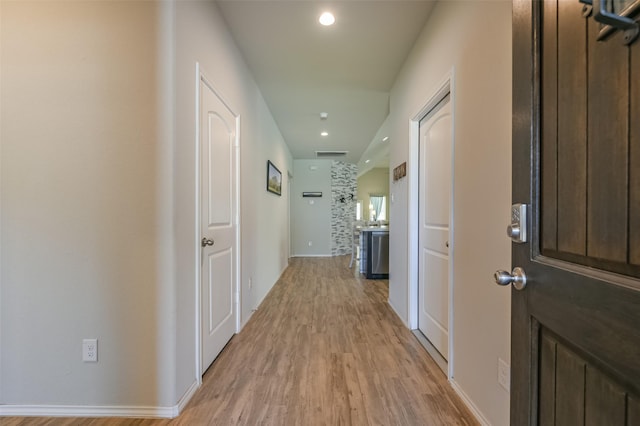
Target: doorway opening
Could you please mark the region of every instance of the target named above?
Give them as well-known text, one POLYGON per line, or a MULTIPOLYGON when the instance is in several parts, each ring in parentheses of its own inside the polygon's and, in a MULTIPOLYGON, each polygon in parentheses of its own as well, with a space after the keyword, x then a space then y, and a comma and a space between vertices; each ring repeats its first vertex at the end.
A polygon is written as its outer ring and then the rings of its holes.
POLYGON ((449 378, 453 377, 454 358, 453 347, 453 295, 454 223, 453 194, 454 159, 453 106, 454 100, 452 71, 437 88, 429 99, 410 121, 410 158, 414 164, 409 167, 409 226, 412 230, 409 242, 410 246, 409 273, 410 282, 409 301, 409 325, 418 339, 449 378))

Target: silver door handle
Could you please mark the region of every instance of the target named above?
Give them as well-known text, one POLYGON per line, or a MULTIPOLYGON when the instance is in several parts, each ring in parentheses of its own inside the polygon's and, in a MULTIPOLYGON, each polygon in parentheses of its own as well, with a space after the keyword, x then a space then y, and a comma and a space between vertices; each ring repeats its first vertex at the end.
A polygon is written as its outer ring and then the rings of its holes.
POLYGON ((526 287, 527 279, 526 275, 523 269, 519 267, 515 267, 511 273, 503 270, 499 270, 494 273, 494 277, 496 284, 503 286, 507 285, 512 284, 516 290, 522 290, 526 287))
POLYGON ((202 247, 209 246, 213 246, 215 242, 213 241, 215 240, 208 239, 205 237, 201 240, 202 247))

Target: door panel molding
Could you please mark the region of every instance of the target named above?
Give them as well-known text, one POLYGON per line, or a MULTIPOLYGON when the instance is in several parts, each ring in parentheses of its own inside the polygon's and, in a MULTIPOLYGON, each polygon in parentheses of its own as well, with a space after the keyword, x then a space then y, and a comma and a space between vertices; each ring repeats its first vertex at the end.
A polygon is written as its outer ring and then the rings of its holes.
MULTIPOLYGON (((209 311, 209 315, 208 322, 209 326, 208 335, 215 333, 218 329, 229 317, 233 315, 233 292, 232 292, 224 297, 213 297, 212 291, 212 277, 209 277, 207 284, 208 287, 207 292, 209 302, 208 302, 211 307, 216 306, 222 307, 219 313, 215 312, 211 308, 209 311)), ((232 270, 233 264, 233 249, 226 249, 222 251, 214 252, 209 256, 208 261, 210 265, 209 269, 211 272, 216 263, 228 263, 229 270, 232 270)), ((224 277, 224 279, 233 280, 233 277, 224 277)))

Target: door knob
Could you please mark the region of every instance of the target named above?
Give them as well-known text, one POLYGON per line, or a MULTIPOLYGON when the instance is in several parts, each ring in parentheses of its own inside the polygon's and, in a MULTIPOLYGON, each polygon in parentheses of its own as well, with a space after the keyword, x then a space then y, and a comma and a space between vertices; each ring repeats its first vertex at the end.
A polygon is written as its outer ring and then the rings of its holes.
POLYGON ((527 279, 525 273, 523 269, 519 267, 515 267, 511 273, 503 270, 499 270, 494 273, 494 277, 496 284, 503 286, 507 285, 512 284, 516 290, 523 290, 526 286, 527 279))
POLYGON ((208 239, 205 237, 201 240, 202 247, 209 246, 213 246, 214 244, 214 240, 208 239))

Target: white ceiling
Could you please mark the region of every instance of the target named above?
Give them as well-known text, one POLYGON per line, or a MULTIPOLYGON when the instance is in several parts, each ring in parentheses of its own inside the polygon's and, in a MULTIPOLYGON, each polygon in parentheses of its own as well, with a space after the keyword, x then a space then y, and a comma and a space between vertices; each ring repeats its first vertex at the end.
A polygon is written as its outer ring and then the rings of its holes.
POLYGON ((434 2, 421 0, 345 0, 332 2, 312 0, 218 0, 217 2, 235 41, 243 55, 289 147, 294 159, 316 159, 315 150, 349 150, 345 161, 357 163, 374 138, 389 112, 389 91, 410 50, 423 27, 434 2), (330 11, 336 16, 336 23, 330 27, 323 27, 317 22, 322 11, 330 11), (320 112, 327 112, 329 116, 325 122, 320 119, 320 112), (327 138, 319 135, 324 129, 330 134, 327 138))

